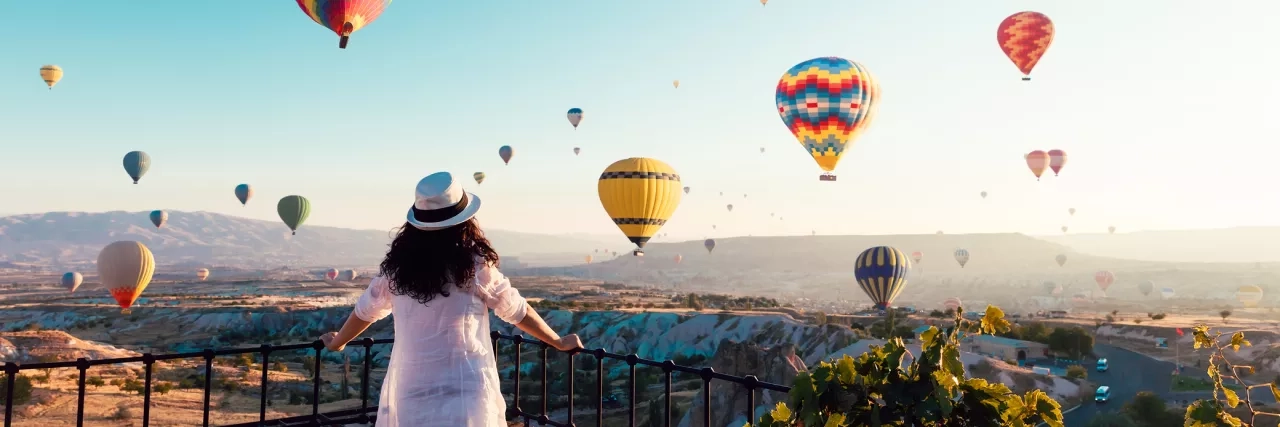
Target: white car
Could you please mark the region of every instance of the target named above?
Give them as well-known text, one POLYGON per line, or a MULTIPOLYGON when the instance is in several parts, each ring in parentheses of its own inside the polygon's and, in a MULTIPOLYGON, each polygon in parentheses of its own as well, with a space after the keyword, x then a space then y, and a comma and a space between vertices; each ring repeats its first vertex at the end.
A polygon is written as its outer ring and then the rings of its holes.
POLYGON ((1108 360, 1105 358, 1100 358, 1097 362, 1096 368, 1097 372, 1106 372, 1109 368, 1108 360))
POLYGON ((1111 396, 1111 392, 1108 386, 1099 386, 1095 393, 1095 403, 1104 403, 1108 402, 1111 396))

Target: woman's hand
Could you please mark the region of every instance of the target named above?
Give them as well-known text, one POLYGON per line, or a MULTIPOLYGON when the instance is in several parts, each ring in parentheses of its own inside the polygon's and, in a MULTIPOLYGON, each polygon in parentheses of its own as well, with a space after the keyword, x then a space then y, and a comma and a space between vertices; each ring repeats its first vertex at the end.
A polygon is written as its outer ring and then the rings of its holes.
POLYGON ((551 343, 554 347, 561 351, 567 352, 573 350, 583 348, 583 345, 579 337, 575 334, 570 334, 561 337, 558 341, 551 343))
POLYGON ((323 343, 326 348, 332 351, 339 352, 344 350, 347 343, 344 342, 340 343, 336 341, 337 336, 337 332, 330 332, 320 336, 319 338, 323 343))

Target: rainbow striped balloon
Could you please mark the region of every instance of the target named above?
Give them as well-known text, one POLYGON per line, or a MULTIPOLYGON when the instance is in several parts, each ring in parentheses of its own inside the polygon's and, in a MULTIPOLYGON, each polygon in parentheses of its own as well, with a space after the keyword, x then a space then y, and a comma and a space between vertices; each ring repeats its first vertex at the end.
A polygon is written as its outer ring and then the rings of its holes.
POLYGON ((299 7, 315 22, 333 31, 340 36, 339 47, 345 49, 350 35, 375 20, 393 0, 297 0, 299 7))
POLYGON ((821 180, 834 180, 833 171, 849 143, 867 129, 875 114, 879 99, 879 86, 865 66, 842 58, 834 57, 823 57, 805 61, 789 69, 779 80, 776 90, 776 103, 780 117, 798 141, 813 157, 821 169, 827 172, 821 176, 821 180))

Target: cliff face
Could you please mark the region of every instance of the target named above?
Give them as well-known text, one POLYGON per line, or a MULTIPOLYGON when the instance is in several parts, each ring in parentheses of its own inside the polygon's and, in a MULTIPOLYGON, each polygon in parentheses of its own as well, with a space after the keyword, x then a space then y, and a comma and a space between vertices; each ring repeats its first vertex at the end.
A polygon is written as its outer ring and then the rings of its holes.
MULTIPOLYGON (((759 381, 790 386, 798 372, 807 370, 806 364, 796 354, 794 345, 786 344, 765 348, 755 344, 723 340, 709 364, 716 372, 738 376, 755 375, 759 381)), ((740 385, 725 381, 711 381, 711 426, 741 426, 746 423, 748 411, 747 404, 748 389, 740 385)), ((678 427, 701 425, 707 409, 703 406, 705 391, 700 389, 695 397, 692 407, 679 422, 678 427)), ((759 415, 761 408, 770 408, 780 401, 786 401, 788 394, 774 391, 757 391, 755 397, 755 413, 759 415)))

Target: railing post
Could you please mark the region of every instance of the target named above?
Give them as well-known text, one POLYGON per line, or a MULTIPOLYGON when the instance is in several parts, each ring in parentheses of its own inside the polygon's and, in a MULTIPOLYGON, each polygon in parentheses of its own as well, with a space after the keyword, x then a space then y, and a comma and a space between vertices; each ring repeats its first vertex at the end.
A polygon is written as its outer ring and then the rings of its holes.
POLYGON ((369 380, 372 361, 372 346, 374 343, 374 339, 366 337, 360 341, 364 348, 364 362, 362 368, 361 401, 361 421, 368 421, 368 408, 370 388, 369 380))
POLYGON ((144 400, 142 420, 142 427, 148 427, 149 423, 151 396, 153 370, 155 359, 151 353, 144 353, 143 358, 145 376, 144 385, 144 400))
POLYGON ((604 351, 601 347, 592 352, 596 359, 597 381, 597 427, 603 427, 603 410, 604 376, 603 367, 604 351))
POLYGON ((315 422, 319 420, 319 404, 321 384, 322 379, 321 374, 321 352, 324 347, 323 341, 317 340, 312 345, 315 354, 313 368, 313 374, 312 417, 312 421, 315 422))
POLYGON ((515 365, 514 373, 515 377, 513 382, 514 386, 513 402, 512 409, 513 409, 512 414, 517 414, 521 412, 520 405, 521 366, 522 362, 521 353, 522 349, 521 337, 518 335, 514 335, 512 339, 514 343, 515 355, 514 359, 515 365))
POLYGON ((212 368, 215 352, 211 349, 205 349, 203 352, 203 357, 205 361, 204 389, 203 406, 203 427, 209 427, 211 390, 212 386, 212 368))
POLYGON ((4 366, 4 370, 6 374, 6 381, 5 410, 4 427, 11 427, 12 419, 13 399, 17 376, 19 372, 19 364, 12 362, 5 362, 4 366))
POLYGON ((636 384, 636 368, 635 366, 638 361, 638 355, 632 354, 627 356, 625 360, 629 367, 629 412, 628 423, 629 427, 635 427, 636 409, 636 399, 637 395, 636 384))
POLYGON ((754 426, 755 418, 755 393, 759 383, 758 379, 753 375, 747 375, 745 378, 745 383, 743 384, 747 390, 747 397, 748 415, 747 426, 749 427, 754 426))
POLYGON ((674 361, 668 360, 664 362, 662 367, 664 372, 665 380, 664 406, 665 406, 663 426, 667 427, 671 427, 672 409, 671 401, 672 387, 672 372, 675 366, 674 361))
POLYGON ((549 346, 544 343, 540 343, 541 355, 541 369, 542 403, 542 409, 541 413, 544 415, 548 415, 548 404, 549 400, 548 391, 548 371, 547 367, 548 361, 548 354, 549 346))
POLYGON ((268 401, 269 365, 269 355, 272 349, 271 344, 262 344, 260 350, 262 370, 260 389, 261 394, 260 399, 260 423, 265 423, 266 417, 266 409, 268 401))
POLYGON ((575 362, 574 360, 577 354, 577 349, 568 352, 568 371, 569 375, 567 380, 568 388, 567 398, 568 398, 567 416, 568 426, 575 426, 573 419, 574 409, 575 378, 576 374, 575 362))
POLYGON ((77 427, 83 427, 84 409, 86 381, 87 370, 90 366, 89 361, 85 358, 78 358, 76 366, 79 372, 78 385, 77 427))
POLYGON ((704 426, 709 427, 711 426, 711 383, 714 373, 714 369, 710 367, 706 367, 701 370, 700 374, 704 382, 703 391, 704 426))

